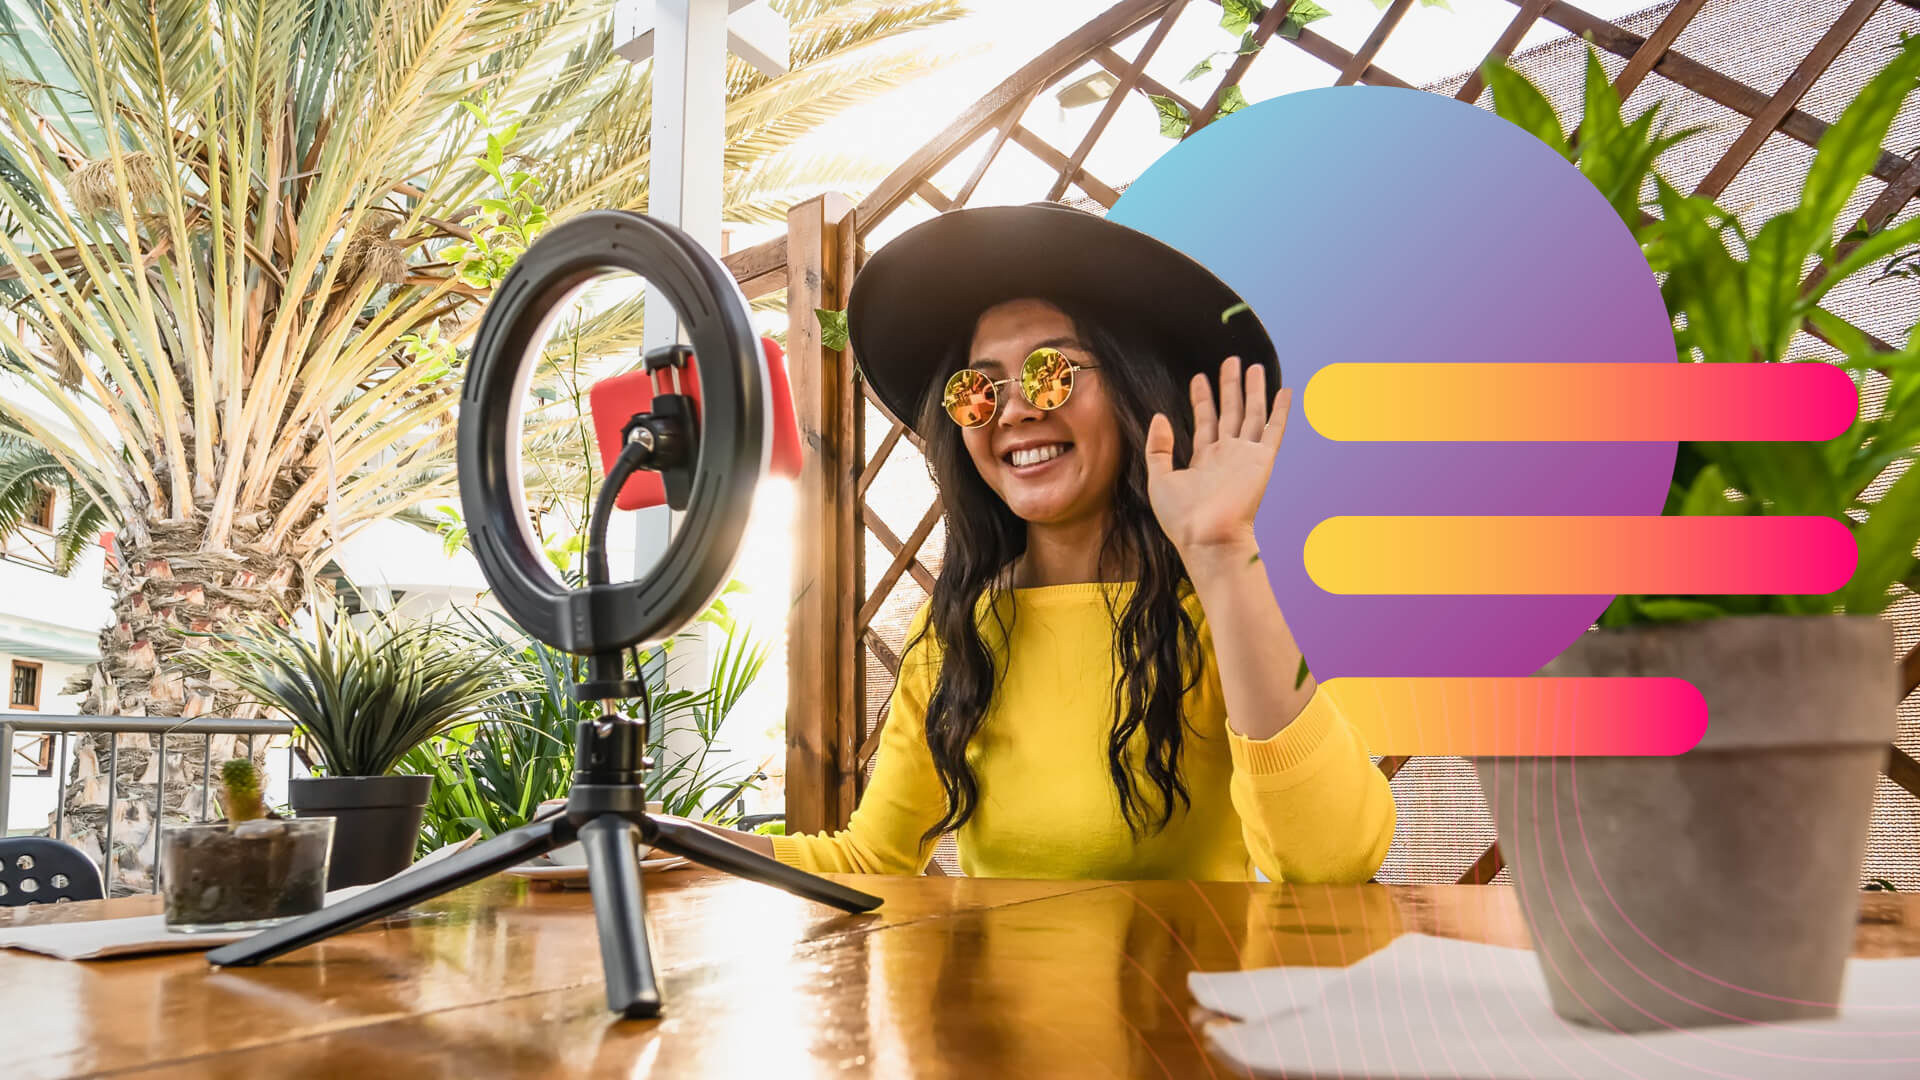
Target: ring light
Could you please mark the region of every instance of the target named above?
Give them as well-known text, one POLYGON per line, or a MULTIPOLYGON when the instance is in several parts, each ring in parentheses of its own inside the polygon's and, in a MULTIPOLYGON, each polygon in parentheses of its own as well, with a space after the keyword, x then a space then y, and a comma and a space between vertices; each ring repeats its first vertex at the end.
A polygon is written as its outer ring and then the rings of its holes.
POLYGON ((475 345, 461 403, 457 457, 462 502, 473 552, 502 607, 528 634, 557 649, 578 655, 606 654, 669 637, 696 619, 723 589, 737 555, 755 490, 767 471, 772 438, 767 371, 745 299, 722 262, 682 233, 640 214, 607 210, 584 213, 545 233, 520 259, 491 300, 475 345), (554 578, 534 536, 521 485, 519 435, 526 382, 553 325, 576 295, 595 279, 619 271, 640 276, 667 298, 682 321, 697 357, 701 390, 689 507, 659 563, 637 580, 568 589, 554 578))

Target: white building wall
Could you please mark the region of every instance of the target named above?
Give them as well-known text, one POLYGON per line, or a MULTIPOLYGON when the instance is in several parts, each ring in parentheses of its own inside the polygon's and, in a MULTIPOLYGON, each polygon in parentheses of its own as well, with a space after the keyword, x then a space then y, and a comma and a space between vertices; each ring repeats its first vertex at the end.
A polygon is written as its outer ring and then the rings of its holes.
MULTIPOLYGON (((79 698, 62 693, 63 687, 97 658, 97 636, 111 617, 110 595, 103 585, 105 551, 96 545, 83 554, 72 573, 62 578, 41 565, 38 550, 50 547, 49 535, 27 528, 0 544, 0 677, 7 691, 0 694, 0 715, 33 716, 78 714, 79 698), (15 661, 41 664, 38 709, 14 708, 11 691, 15 661)), ((52 774, 37 776, 30 761, 9 754, 8 765, 14 772, 5 828, 8 832, 44 829, 55 806, 56 781, 52 774)), ((14 746, 32 757, 39 735, 15 735, 14 746)), ((57 769, 60 758, 58 744, 54 745, 51 765, 57 769)), ((56 503, 57 519, 68 509, 56 503)))

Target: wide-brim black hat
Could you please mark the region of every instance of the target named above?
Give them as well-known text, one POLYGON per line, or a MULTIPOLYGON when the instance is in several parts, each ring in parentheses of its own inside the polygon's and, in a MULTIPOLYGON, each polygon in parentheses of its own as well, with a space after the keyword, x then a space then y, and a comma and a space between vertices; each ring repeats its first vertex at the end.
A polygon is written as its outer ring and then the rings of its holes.
POLYGON ((1269 394, 1281 384, 1275 346, 1255 314, 1239 307, 1242 299, 1200 263, 1152 236, 1056 202, 953 210, 908 230, 873 254, 853 283, 847 316, 850 342, 863 378, 892 413, 921 435, 919 409, 935 379, 945 383, 954 345, 969 339, 979 315, 997 303, 1031 296, 1088 311, 1117 337, 1147 336, 1176 367, 1175 382, 1183 387, 1196 371, 1216 377, 1222 360, 1237 354, 1245 365, 1266 364, 1269 394))

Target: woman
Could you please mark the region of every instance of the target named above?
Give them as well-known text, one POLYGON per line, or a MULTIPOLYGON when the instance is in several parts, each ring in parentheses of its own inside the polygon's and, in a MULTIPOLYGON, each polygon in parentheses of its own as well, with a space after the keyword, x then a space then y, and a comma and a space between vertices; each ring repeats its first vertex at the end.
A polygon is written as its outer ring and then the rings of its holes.
POLYGON ((1191 259, 1135 231, 1055 204, 954 211, 909 231, 877 253, 856 281, 848 314, 853 348, 867 382, 922 438, 944 505, 948 544, 933 594, 910 628, 872 779, 847 829, 832 835, 734 838, 810 872, 921 873, 941 833, 956 831, 962 870, 976 876, 1221 879, 1351 883, 1368 879, 1383 861, 1396 818, 1389 788, 1356 732, 1310 676, 1296 684, 1301 658, 1260 561, 1252 527, 1287 420, 1291 391, 1279 390, 1272 342, 1234 293, 1191 259))

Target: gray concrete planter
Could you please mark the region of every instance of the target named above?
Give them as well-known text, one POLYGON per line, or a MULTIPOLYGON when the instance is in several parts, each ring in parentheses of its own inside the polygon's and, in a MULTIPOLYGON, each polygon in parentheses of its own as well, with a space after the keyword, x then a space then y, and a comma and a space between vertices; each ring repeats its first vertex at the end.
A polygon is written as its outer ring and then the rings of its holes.
POLYGON ((1709 705, 1709 728, 1698 748, 1680 757, 1484 758, 1475 762, 1557 1012, 1570 1020, 1626 1031, 1832 1016, 1855 933, 1860 875, 1877 775, 1898 724, 1892 627, 1869 616, 1757 617, 1587 633, 1540 674, 1567 676, 1677 676, 1699 688, 1709 705))

